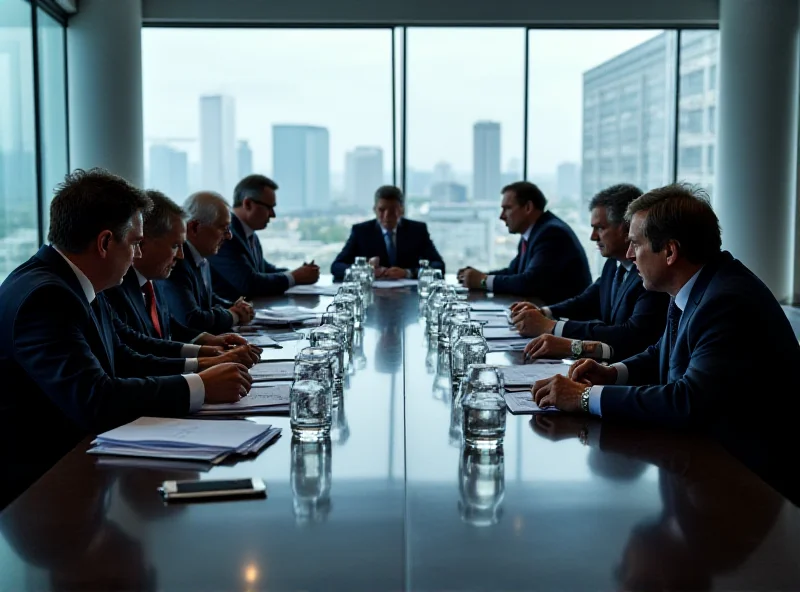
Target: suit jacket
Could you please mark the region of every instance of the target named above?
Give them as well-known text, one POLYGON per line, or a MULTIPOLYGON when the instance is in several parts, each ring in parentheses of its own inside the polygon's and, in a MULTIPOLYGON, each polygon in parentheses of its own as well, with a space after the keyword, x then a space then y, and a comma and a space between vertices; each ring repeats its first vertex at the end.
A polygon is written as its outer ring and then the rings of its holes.
MULTIPOLYGON (((199 331, 192 330, 178 322, 170 312, 163 286, 156 282, 153 282, 160 327, 162 332, 161 338, 156 332, 145 303, 142 291, 135 271, 132 266, 125 276, 121 285, 104 291, 104 295, 121 322, 140 334, 160 342, 159 350, 167 353, 158 353, 154 349, 149 352, 167 357, 179 357, 183 344, 190 342, 199 335, 199 331)), ((119 335, 125 343, 138 351, 137 347, 130 341, 125 333, 119 335)))
MULTIPOLYGON (((442 258, 432 241, 425 223, 403 218, 397 228, 396 237, 396 267, 411 270, 416 278, 420 258, 430 260, 431 267, 445 271, 445 266, 442 258)), ((336 279, 341 279, 350 265, 354 263, 356 257, 361 256, 369 258, 376 256, 380 257, 380 266, 390 267, 389 258, 381 226, 375 219, 352 225, 351 235, 331 266, 331 272, 336 279)))
POLYGON ((11 273, 0 287, 0 374, 10 387, 0 391, 0 468, 4 475, 2 497, 12 498, 46 470, 86 435, 107 430, 143 416, 183 416, 189 412, 190 397, 187 381, 180 375, 152 378, 182 371, 183 361, 170 361, 136 354, 119 340, 113 324, 113 313, 101 293, 97 298, 97 304, 91 307, 75 274, 64 259, 52 247, 43 246, 38 253, 11 273))
POLYGON ((591 282, 591 276, 585 252, 573 231, 567 224, 550 212, 544 212, 534 226, 529 237, 525 255, 521 255, 521 240, 517 255, 506 268, 490 272, 494 277, 493 292, 535 297, 546 304, 557 303, 581 293, 591 282))
POLYGON ((617 361, 626 358, 642 351, 659 340, 665 328, 669 296, 663 293, 646 290, 634 264, 617 291, 616 297, 612 300, 612 289, 617 266, 617 259, 610 259, 605 263, 601 276, 578 296, 548 307, 555 318, 568 318, 562 331, 562 336, 574 339, 601 341, 613 347, 613 360, 617 361))
POLYGON ((214 291, 223 297, 234 301, 241 296, 249 298, 283 294, 289 287, 289 280, 284 273, 286 269, 277 267, 265 261, 261 244, 257 234, 255 238, 256 252, 254 253, 250 248, 241 222, 236 215, 231 215, 231 240, 224 241, 217 255, 209 257, 211 268, 214 291))
POLYGON ((218 334, 230 331, 233 324, 233 316, 227 308, 232 304, 217 296, 206 288, 201 271, 187 246, 184 250, 186 254, 185 258, 177 262, 168 279, 164 280, 157 280, 156 284, 162 288, 170 310, 178 322, 195 331, 218 334))
MULTIPOLYGON (((800 348, 785 313, 768 288, 746 267, 727 252, 722 252, 717 259, 703 268, 692 289, 687 305, 681 316, 674 345, 670 348, 669 330, 665 331, 658 343, 639 354, 623 361, 629 371, 628 386, 604 386, 601 398, 602 418, 648 420, 675 427, 707 427, 716 435, 737 431, 748 434, 758 428, 754 415, 759 400, 764 401, 775 414, 794 417, 798 406, 794 387, 786 381, 775 390, 764 391, 765 384, 772 382, 767 373, 800 367, 800 348)), ((765 427, 775 424, 771 420, 760 422, 765 427)))

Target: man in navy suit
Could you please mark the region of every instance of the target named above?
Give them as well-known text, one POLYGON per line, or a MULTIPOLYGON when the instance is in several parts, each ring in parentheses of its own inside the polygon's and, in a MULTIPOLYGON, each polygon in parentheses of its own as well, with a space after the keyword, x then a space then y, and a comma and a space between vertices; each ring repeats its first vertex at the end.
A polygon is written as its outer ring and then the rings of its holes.
POLYGON ((374 200, 374 210, 377 220, 369 220, 352 226, 351 235, 331 266, 331 272, 336 279, 341 279, 356 257, 366 257, 375 269, 375 277, 385 279, 417 278, 420 259, 428 260, 432 268, 439 269, 444 273, 445 269, 444 263, 430 237, 426 224, 404 218, 404 196, 399 188, 387 185, 377 189, 374 200))
POLYGON ((754 274, 728 252, 721 250, 721 234, 717 218, 702 192, 680 185, 672 185, 651 191, 631 203, 626 214, 630 224, 628 257, 635 261, 646 289, 665 292, 671 296, 666 330, 658 343, 623 361, 606 367, 591 359, 580 360, 571 367, 569 378, 562 376, 538 382, 532 388, 534 400, 541 406, 554 405, 564 411, 590 413, 614 420, 649 421, 680 428, 705 428, 718 437, 735 432, 745 439, 781 430, 781 416, 796 418, 797 398, 791 386, 783 383, 772 392, 764 392, 765 372, 783 372, 800 366, 800 348, 785 313, 768 288, 754 274), (761 402, 773 412, 767 421, 754 421, 754 411, 761 402))
MULTIPOLYGON (((232 333, 216 336, 192 330, 178 322, 170 313, 161 287, 153 281, 167 278, 177 262, 183 258, 183 245, 186 239, 184 210, 159 191, 149 190, 146 194, 153 206, 144 216, 143 228, 144 238, 140 244, 141 257, 135 259, 120 285, 105 291, 105 295, 117 316, 123 324, 161 344, 164 356, 192 358, 212 358, 186 370, 203 369, 209 365, 231 361, 251 365, 260 359, 260 349, 246 345, 247 341, 239 335, 232 333)), ((136 344, 130 342, 126 333, 118 331, 123 342, 136 350, 136 344)), ((157 353, 151 349, 147 353, 157 353)))
POLYGON ((0 392, 0 465, 4 474, 0 507, 26 487, 86 435, 99 433, 144 415, 179 417, 197 410, 206 402, 234 402, 248 392, 251 380, 244 365, 223 363, 198 374, 176 375, 175 361, 136 354, 119 340, 113 324, 113 313, 100 292, 120 283, 138 252, 142 234, 142 212, 150 208, 148 197, 124 180, 100 169, 73 172, 59 187, 51 204, 49 240, 52 246, 43 246, 38 253, 11 273, 0 287, 0 372, 9 387, 0 392), (34 445, 19 446, 33 438, 34 445))
POLYGON ((217 253, 223 243, 231 238, 231 215, 225 200, 217 193, 203 191, 189 196, 183 206, 190 216, 186 228, 187 239, 184 245, 185 258, 176 260, 168 279, 160 281, 171 312, 180 323, 195 331, 206 332, 216 335, 230 331, 234 325, 243 325, 249 323, 255 314, 252 307, 242 296, 233 303, 221 298, 215 293, 208 258, 217 253))
POLYGON ((241 296, 248 298, 283 294, 287 289, 297 284, 314 284, 319 278, 319 267, 312 262, 306 263, 292 271, 277 267, 264 259, 262 246, 256 232, 265 229, 275 216, 277 183, 264 176, 255 174, 243 178, 234 189, 233 204, 233 215, 231 219, 231 240, 225 241, 214 256, 209 257, 214 291, 223 298, 234 300, 241 296))
POLYGON ((591 357, 597 359, 618 361, 643 350, 648 346, 657 342, 664 330, 669 297, 665 294, 646 290, 634 263, 627 259, 628 241, 628 225, 624 219, 626 209, 632 201, 642 195, 642 191, 633 185, 619 184, 605 189, 597 194, 590 202, 592 232, 591 240, 596 242, 601 255, 608 259, 599 278, 577 297, 541 309, 526 301, 512 305, 512 322, 524 337, 535 337, 525 350, 529 358, 591 357))
POLYGON ((521 235, 517 255, 506 268, 486 273, 470 267, 459 270, 458 279, 465 286, 471 289, 533 297, 546 305, 559 302, 580 294, 591 282, 591 275, 584 250, 571 228, 552 213, 543 211, 548 201, 540 190, 534 183, 519 181, 503 188, 500 219, 504 221, 510 233, 521 235))

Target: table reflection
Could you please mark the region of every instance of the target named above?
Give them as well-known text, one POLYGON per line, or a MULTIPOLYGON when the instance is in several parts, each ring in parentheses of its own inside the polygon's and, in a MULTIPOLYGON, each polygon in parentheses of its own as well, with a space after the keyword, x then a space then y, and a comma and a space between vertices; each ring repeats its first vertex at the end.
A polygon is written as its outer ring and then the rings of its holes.
POLYGON ((330 438, 333 443, 341 445, 346 443, 350 436, 350 430, 345 411, 345 396, 341 397, 338 405, 332 408, 332 421, 330 434, 330 438))
POLYGON ((504 452, 502 447, 486 451, 479 451, 465 446, 460 457, 459 474, 459 481, 460 499, 458 507, 462 520, 471 525, 480 527, 493 525, 498 523, 502 514, 502 503, 505 491, 505 479, 504 452))
POLYGON ((331 441, 327 439, 317 442, 302 442, 296 439, 292 439, 291 446, 291 454, 290 477, 293 500, 293 510, 296 524, 302 525, 312 523, 326 522, 332 507, 330 496, 331 484, 331 441))

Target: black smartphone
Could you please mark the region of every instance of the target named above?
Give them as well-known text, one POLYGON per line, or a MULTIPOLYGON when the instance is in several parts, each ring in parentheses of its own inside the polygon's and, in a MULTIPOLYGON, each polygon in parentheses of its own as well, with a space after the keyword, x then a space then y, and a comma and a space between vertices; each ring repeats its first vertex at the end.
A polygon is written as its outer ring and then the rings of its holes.
POLYGON ((158 490, 165 500, 183 500, 239 497, 243 496, 266 497, 266 487, 262 479, 256 478, 247 478, 245 479, 219 480, 182 480, 164 481, 158 490))

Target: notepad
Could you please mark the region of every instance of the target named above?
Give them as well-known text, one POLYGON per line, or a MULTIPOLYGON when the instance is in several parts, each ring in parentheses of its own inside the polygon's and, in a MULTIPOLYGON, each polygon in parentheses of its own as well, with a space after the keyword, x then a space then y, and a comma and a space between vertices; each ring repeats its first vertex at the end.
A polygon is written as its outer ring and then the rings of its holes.
POLYGON ((496 312, 498 311, 505 312, 508 308, 502 305, 490 302, 473 302, 469 304, 471 310, 477 312, 496 312))
POLYGON ((530 392, 506 392, 504 396, 508 410, 513 414, 526 414, 547 413, 560 412, 555 406, 540 408, 533 400, 530 392))
POLYGON ((488 344, 489 352, 514 351, 520 351, 524 350, 530 340, 526 338, 518 338, 514 339, 498 339, 488 340, 488 344))
POLYGON ((234 403, 216 404, 204 404, 195 416, 200 417, 238 415, 273 414, 282 413, 287 413, 289 409, 291 382, 254 384, 248 395, 234 403))
POLYGON ((485 339, 489 340, 500 339, 508 340, 509 339, 517 339, 521 338, 520 333, 515 328, 507 327, 502 327, 500 328, 484 328, 483 334, 485 339))
POLYGON ((259 363, 250 368, 249 372, 254 382, 258 383, 267 381, 284 380, 290 380, 293 378, 294 362, 270 362, 268 361, 259 363))
POLYGON ((550 362, 534 362, 530 364, 503 366, 499 368, 503 375, 505 386, 531 386, 538 380, 546 379, 558 374, 566 376, 569 370, 570 366, 561 362, 552 363, 550 362))

